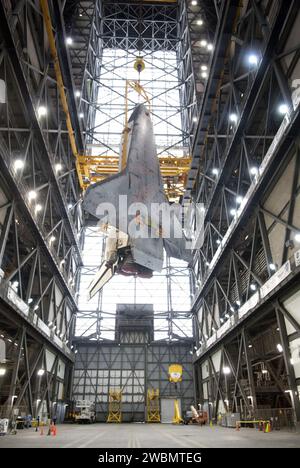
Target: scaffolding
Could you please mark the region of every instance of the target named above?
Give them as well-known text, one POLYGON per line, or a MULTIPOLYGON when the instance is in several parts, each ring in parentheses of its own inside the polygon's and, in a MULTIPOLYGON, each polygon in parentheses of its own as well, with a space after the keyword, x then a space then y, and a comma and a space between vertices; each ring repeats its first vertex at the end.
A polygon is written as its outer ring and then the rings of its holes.
POLYGON ((109 392, 109 412, 107 420, 108 423, 121 423, 122 415, 121 409, 122 397, 122 391, 118 391, 114 390, 109 392))
POLYGON ((147 422, 150 423, 160 422, 161 421, 160 416, 160 410, 159 389, 149 389, 147 393, 147 422))

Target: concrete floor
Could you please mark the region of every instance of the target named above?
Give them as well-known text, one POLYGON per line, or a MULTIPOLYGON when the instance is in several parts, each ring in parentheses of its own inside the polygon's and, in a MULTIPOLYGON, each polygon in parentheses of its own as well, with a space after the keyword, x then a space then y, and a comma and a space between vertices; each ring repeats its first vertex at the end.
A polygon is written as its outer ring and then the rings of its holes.
POLYGON ((266 434, 253 429, 243 428, 238 432, 233 429, 220 427, 178 426, 157 424, 119 424, 65 425, 57 425, 57 436, 42 436, 33 429, 19 430, 16 435, 0 436, 0 448, 29 447, 78 448, 86 448, 90 447, 99 448, 182 448, 250 447, 265 448, 271 447, 275 448, 279 447, 294 448, 300 448, 300 433, 285 431, 276 431, 266 434))

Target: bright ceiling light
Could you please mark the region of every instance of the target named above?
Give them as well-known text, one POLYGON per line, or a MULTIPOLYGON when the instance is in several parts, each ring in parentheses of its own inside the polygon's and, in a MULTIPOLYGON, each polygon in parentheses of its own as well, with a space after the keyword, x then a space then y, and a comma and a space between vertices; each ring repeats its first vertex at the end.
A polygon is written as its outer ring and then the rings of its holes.
POLYGON ((81 95, 81 92, 78 90, 75 91, 75 96, 78 97, 82 96, 81 95))
POLYGON ((73 205, 72 204, 68 204, 67 206, 70 211, 73 207, 73 205))
POLYGON ((278 108, 278 112, 282 115, 286 115, 289 111, 289 109, 288 105, 283 103, 284 104, 280 104, 278 108))
POLYGON ((217 239, 216 242, 219 246, 221 244, 221 240, 219 239, 217 239))
POLYGON ((202 19, 198 19, 197 21, 197 25, 201 26, 202 24, 203 26, 203 20, 202 19))
POLYGON ((207 78, 208 75, 206 71, 205 71, 201 73, 201 77, 203 78, 207 78))
POLYGON ((237 214, 237 210, 235 209, 231 209, 230 212, 231 215, 234 216, 237 214))
POLYGON ((201 48, 202 47, 206 47, 207 45, 207 41, 205 40, 201 40, 200 43, 201 48))
POLYGON ((243 201, 243 197, 241 196, 237 196, 236 199, 237 204, 241 204, 243 201))
POLYGON ((6 372, 6 369, 4 368, 0 368, 0 376, 4 376, 6 372))
POLYGON ((255 283, 253 283, 250 285, 250 289, 253 291, 256 291, 257 289, 257 287, 255 283))
POLYGON ((72 45, 73 43, 73 39, 71 37, 67 37, 66 40, 66 44, 68 45, 72 45))
POLYGON ((41 211, 42 209, 42 205, 38 204, 35 206, 35 211, 36 213, 41 211))
POLYGON ((294 236, 294 240, 298 243, 300 243, 300 233, 298 233, 294 236))
POLYGON ((242 303, 238 300, 237 299, 236 303, 239 307, 241 304, 242 303))
POLYGON ((56 237, 55 236, 51 236, 49 240, 50 242, 51 243, 55 241, 56 239, 56 237))
POLYGON ((248 62, 250 65, 257 66, 258 64, 258 56, 254 54, 250 54, 248 57, 248 62))
POLYGON ((230 113, 229 119, 231 122, 236 123, 237 123, 238 119, 238 118, 237 114, 233 113, 231 115, 230 113))
POLYGON ((231 312, 234 312, 235 311, 234 307, 231 306, 230 309, 231 312))
POLYGON ((205 71, 209 68, 205 65, 202 65, 201 68, 201 70, 205 71))
POLYGON ((249 344, 248 347, 250 349, 253 347, 252 344, 249 344))
POLYGON ((279 342, 276 347, 277 347, 277 349, 280 353, 283 352, 283 348, 281 344, 279 342))
POLYGON ((271 264, 270 262, 269 267, 271 271, 276 271, 276 265, 272 263, 271 264))
POLYGON ((193 117, 193 122, 197 122, 198 118, 197 120, 197 117, 193 117))
POLYGON ((20 159, 16 159, 18 160, 15 160, 13 165, 15 170, 19 170, 23 168, 24 166, 24 161, 20 159))
POLYGON ((207 49, 208 51, 212 51, 213 49, 213 44, 209 43, 208 45, 207 43, 207 49))
POLYGON ((47 108, 44 106, 39 106, 37 110, 38 116, 39 117, 45 116, 47 113, 47 108))
POLYGON ((192 6, 197 6, 197 0, 192 0, 191 3, 192 6))
POLYGON ((37 373, 38 376, 40 376, 44 375, 45 371, 44 369, 39 369, 37 373))
POLYGON ((31 304, 33 302, 33 298, 29 298, 28 300, 28 304, 31 304))
POLYGON ((28 198, 30 201, 37 198, 37 194, 36 191, 32 190, 30 192, 29 190, 28 197, 28 198))
POLYGON ((222 370, 223 372, 223 374, 228 375, 232 372, 231 371, 229 367, 225 366, 224 366, 222 370))
POLYGON ((63 166, 62 165, 61 163, 57 163, 55 166, 55 171, 57 172, 61 171, 63 166))
POLYGON ((251 167, 250 172, 251 175, 257 175, 258 173, 258 168, 256 167, 251 167))
POLYGON ((217 176, 219 174, 219 170, 217 168, 213 168, 212 170, 212 174, 217 176))
POLYGON ((82 111, 80 114, 79 112, 79 117, 82 118, 84 117, 84 113, 82 111))

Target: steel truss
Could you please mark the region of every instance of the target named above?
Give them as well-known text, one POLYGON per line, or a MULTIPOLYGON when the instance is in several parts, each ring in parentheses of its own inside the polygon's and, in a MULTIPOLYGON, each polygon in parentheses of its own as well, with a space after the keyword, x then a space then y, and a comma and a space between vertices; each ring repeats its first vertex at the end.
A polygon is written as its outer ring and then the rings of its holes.
POLYGON ((46 419, 61 413, 62 419, 65 409, 62 399, 68 397, 70 390, 68 382, 71 370, 71 358, 65 356, 49 343, 46 344, 44 337, 31 325, 22 323, 21 318, 11 311, 7 313, 2 309, 5 304, 1 303, 0 331, 6 346, 6 374, 1 378, 0 395, 1 417, 13 418, 14 408, 18 409, 19 413, 30 414, 35 418, 39 416, 46 419))
MULTIPOLYGON (((179 81, 175 86, 170 82, 169 90, 163 90, 157 89, 150 98, 150 105, 157 97, 161 102, 161 107, 171 109, 171 103, 167 101, 167 95, 170 90, 180 90, 181 105, 175 107, 166 119, 161 114, 153 111, 153 117, 168 125, 168 132, 171 137, 172 129, 175 137, 180 132, 175 143, 165 145, 158 153, 162 156, 161 165, 165 183, 165 188, 171 199, 178 199, 183 192, 186 175, 190 161, 189 157, 190 135, 196 104, 192 65, 189 53, 189 41, 186 11, 179 11, 184 5, 177 6, 176 2, 170 2, 166 4, 130 2, 99 1, 94 3, 94 11, 88 2, 77 2, 76 8, 66 5, 65 17, 69 25, 69 31, 74 41, 71 50, 72 66, 79 72, 80 67, 84 78, 81 82, 75 75, 75 80, 82 89, 80 104, 80 110, 84 115, 86 140, 85 155, 82 159, 83 166, 85 166, 84 181, 86 185, 103 179, 116 171, 115 161, 119 150, 107 144, 107 131, 105 125, 123 122, 124 109, 120 107, 118 115, 111 116, 111 111, 107 111, 105 106, 98 102, 98 89, 102 87, 112 94, 110 106, 114 107, 114 100, 124 95, 124 90, 115 88, 106 83, 105 76, 112 71, 115 79, 123 83, 122 69, 132 63, 141 50, 146 67, 152 67, 153 55, 158 51, 172 51, 177 54, 179 67, 171 67, 167 60, 162 58, 160 65, 153 65, 161 70, 161 80, 164 76, 167 82, 170 76, 179 81), (108 65, 103 59, 103 50, 125 50, 128 57, 126 63, 119 67, 113 58, 108 65), (98 111, 108 118, 99 125, 95 125, 95 117, 98 111), (181 116, 182 124, 180 129, 172 124, 172 119, 177 115, 181 116), (95 151, 90 150, 101 147, 101 154, 96 155, 95 151), (176 159, 178 148, 181 149, 181 158, 176 159), (88 39, 88 27, 90 27, 90 34, 88 39), (181 35, 185 35, 184 39, 180 41, 181 35), (92 157, 96 159, 93 164, 92 157)), ((145 88, 155 86, 152 79, 142 84, 145 88)), ((129 106, 134 106, 135 100, 129 95, 129 106)))
MULTIPOLYGON (((91 282, 98 269, 102 256, 104 241, 93 227, 86 226, 83 236, 83 256, 87 255, 84 265, 81 269, 80 296, 77 315, 77 324, 75 334, 77 339, 81 338, 100 341, 113 340, 115 331, 115 306, 112 302, 115 294, 122 293, 123 282, 120 284, 116 281, 106 287, 96 295, 94 301, 86 302, 85 298, 87 285, 91 282)), ((157 334, 156 338, 170 342, 175 339, 184 342, 190 339, 192 333, 191 322, 191 313, 189 309, 189 298, 184 286, 186 282, 190 283, 189 271, 186 266, 173 264, 167 257, 166 264, 161 273, 154 274, 156 279, 164 283, 164 290, 166 307, 159 309, 155 308, 154 319, 154 329, 157 334), (186 299, 185 310, 177 310, 180 294, 186 299)), ((132 291, 133 296, 128 299, 134 303, 140 303, 136 298, 138 289, 142 290, 146 298, 151 297, 148 302, 155 301, 155 295, 158 293, 150 283, 147 290, 147 284, 134 277, 127 281, 127 289, 132 291)))
MULTIPOLYGON (((14 310, 22 320, 19 330, 32 326, 44 339, 43 348, 54 347, 57 356, 61 353, 69 363, 72 359, 71 343, 77 306, 76 290, 81 259, 80 236, 82 225, 79 184, 77 178, 74 158, 70 149, 64 113, 61 107, 58 87, 47 43, 45 26, 40 6, 28 1, 0 3, 1 28, 0 79, 4 81, 6 90, 4 102, 0 104, 1 108, 0 141, 0 163, 1 169, 0 192, 1 196, 0 209, 1 234, 0 239, 0 267, 2 271, 1 292, 1 317, 8 310, 14 310)), ((65 34, 61 19, 60 3, 49 3, 57 44, 61 43, 60 53, 68 58, 68 52, 65 45, 65 34)), ((68 59, 61 66, 65 78, 66 92, 74 95, 68 59)), ((73 127, 76 132, 76 140, 79 146, 82 138, 78 124, 75 100, 70 99, 69 105, 73 112, 73 127)), ((21 355, 13 353, 13 366, 20 367, 21 355)), ((31 337, 28 341, 29 356, 35 349, 31 337)), ((14 401, 14 407, 22 403, 20 394, 14 401)), ((20 379, 7 372, 4 379, 20 379)), ((36 374, 30 370, 33 380, 36 374)), ((32 409, 31 397, 28 409, 32 409)))
MULTIPOLYGON (((288 278, 291 282, 299 272, 293 257, 297 250, 296 236, 299 231, 299 110, 296 84, 300 45, 295 38, 299 20, 298 2, 270 2, 265 8, 256 1, 251 1, 242 9, 234 2, 219 2, 220 7, 214 42, 214 53, 210 66, 210 71, 203 98, 197 130, 193 146, 193 160, 185 197, 192 195, 195 200, 205 204, 205 230, 203 247, 195 253, 194 262, 195 278, 193 307, 197 337, 202 346, 198 353, 199 357, 210 347, 222 342, 225 329, 237 328, 245 313, 254 313, 266 300, 267 295, 280 283, 280 271, 288 270, 288 278), (288 113, 280 115, 279 108, 284 102, 288 113), (248 63, 250 54, 256 57, 254 66, 248 63)), ((293 404, 299 420, 297 403, 293 404)))

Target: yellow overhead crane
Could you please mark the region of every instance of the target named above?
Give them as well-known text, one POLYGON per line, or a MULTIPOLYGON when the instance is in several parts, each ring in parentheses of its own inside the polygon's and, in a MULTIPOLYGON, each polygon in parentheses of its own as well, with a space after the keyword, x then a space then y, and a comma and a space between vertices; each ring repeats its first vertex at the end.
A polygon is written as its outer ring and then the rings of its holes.
MULTIPOLYGON (((48 38, 51 55, 54 63, 54 67, 57 83, 59 90, 61 104, 66 117, 66 122, 70 145, 75 160, 75 164, 80 187, 84 190, 92 183, 98 182, 119 171, 119 157, 107 155, 103 156, 81 155, 78 151, 76 144, 69 111, 68 104, 57 52, 49 8, 47 0, 40 0, 40 3, 48 38)), ((176 157, 168 155, 159 157, 162 176, 164 179, 164 185, 166 193, 170 199, 178 197, 184 192, 184 187, 187 174, 189 172, 191 160, 190 156, 176 157)), ((126 160, 128 137, 128 93, 130 88, 137 92, 148 104, 150 110, 150 100, 145 90, 140 84, 140 80, 126 80, 125 99, 125 126, 123 132, 123 143, 121 157, 121 168, 123 169, 126 164, 126 160)), ((140 73, 145 67, 142 57, 137 57, 133 67, 140 73)), ((176 3, 176 0, 157 0, 157 3, 176 3)))

